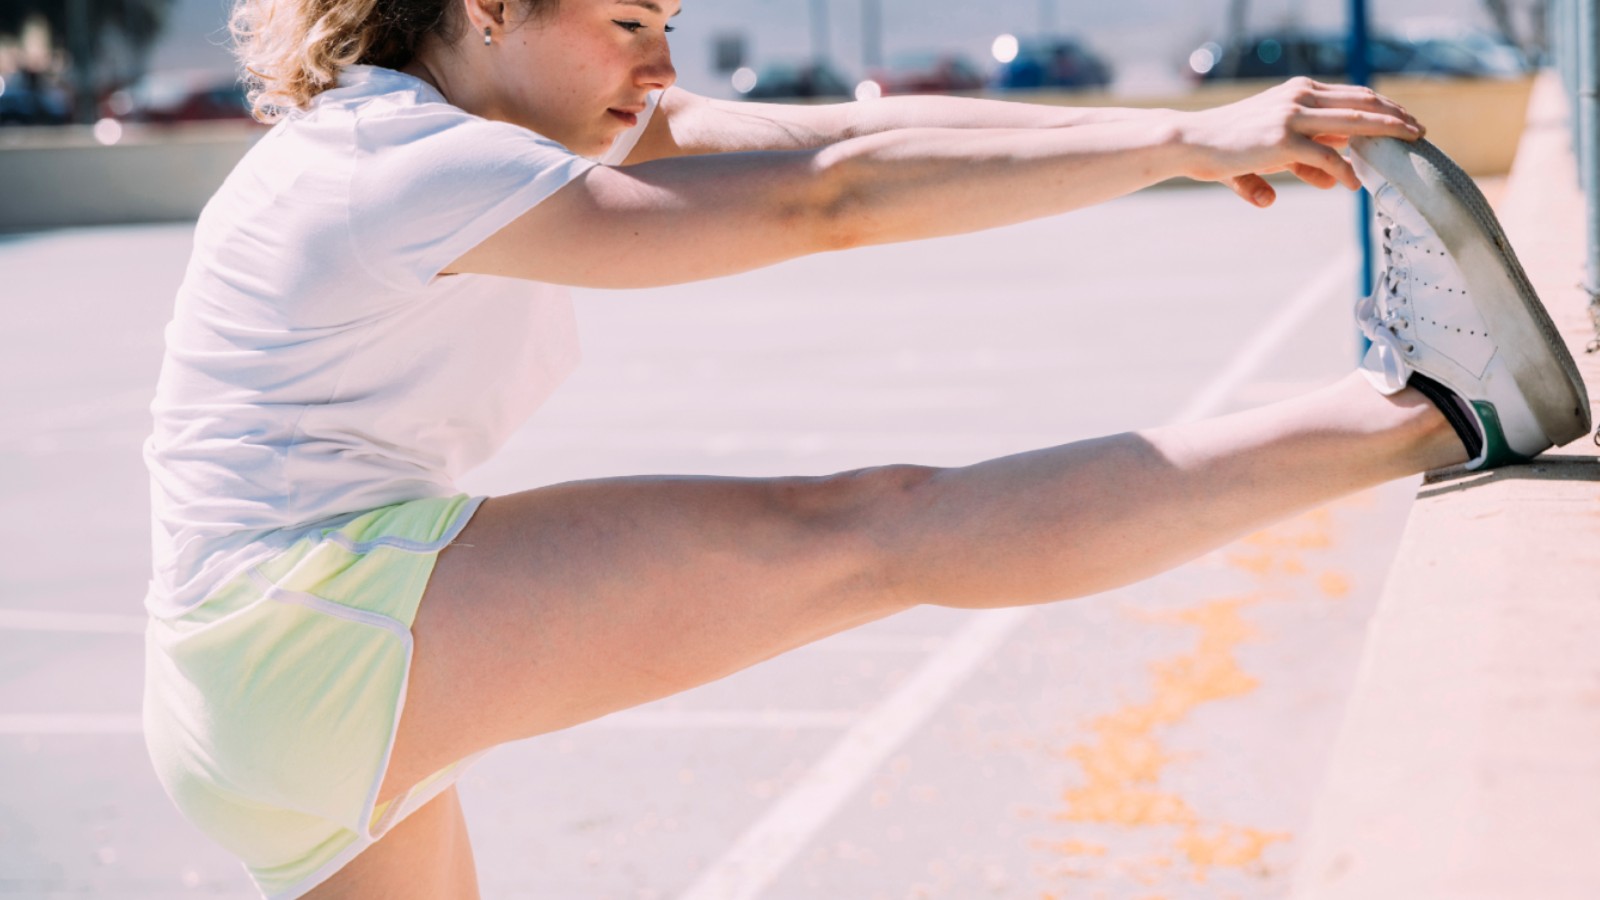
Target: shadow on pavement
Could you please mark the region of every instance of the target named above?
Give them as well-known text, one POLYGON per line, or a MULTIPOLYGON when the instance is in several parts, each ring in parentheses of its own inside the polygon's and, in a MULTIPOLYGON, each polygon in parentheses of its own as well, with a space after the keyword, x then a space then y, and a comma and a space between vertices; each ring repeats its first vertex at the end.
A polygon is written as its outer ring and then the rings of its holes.
POLYGON ((1469 471, 1461 467, 1453 467, 1428 473, 1416 498, 1421 499, 1459 492, 1503 481, 1579 481, 1600 482, 1600 456, 1552 456, 1538 459, 1528 464, 1506 466, 1482 473, 1469 471))

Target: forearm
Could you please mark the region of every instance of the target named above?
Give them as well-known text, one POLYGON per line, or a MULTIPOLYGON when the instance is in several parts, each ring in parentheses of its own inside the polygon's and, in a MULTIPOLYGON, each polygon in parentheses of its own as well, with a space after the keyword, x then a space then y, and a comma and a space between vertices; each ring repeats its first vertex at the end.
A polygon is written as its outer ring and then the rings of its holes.
POLYGON ((1183 176, 1190 161, 1178 128, 1163 119, 1095 124, 1079 128, 978 130, 902 129, 848 140, 818 151, 817 164, 829 186, 823 224, 828 244, 854 246, 964 233, 1057 214, 1112 199, 1172 177, 1183 176))
POLYGON ((905 128, 1017 129, 1056 128, 1130 121, 1151 121, 1170 114, 1171 110, 1103 107, 1072 107, 993 99, 941 96, 899 96, 839 105, 843 137, 857 137, 905 128))
POLYGON ((649 129, 629 159, 630 165, 667 157, 761 150, 803 150, 823 147, 843 140, 910 128, 990 129, 1037 129, 1171 118, 1171 109, 1081 108, 988 99, 940 96, 899 96, 866 101, 820 104, 785 104, 714 100, 674 88, 667 92, 649 129))

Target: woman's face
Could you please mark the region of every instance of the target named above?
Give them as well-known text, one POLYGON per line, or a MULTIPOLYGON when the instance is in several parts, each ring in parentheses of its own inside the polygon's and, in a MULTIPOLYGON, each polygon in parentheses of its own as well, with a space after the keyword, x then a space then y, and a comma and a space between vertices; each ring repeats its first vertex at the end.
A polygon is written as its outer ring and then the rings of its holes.
POLYGON ((494 117, 517 122, 585 156, 596 156, 608 149, 616 138, 634 124, 650 91, 667 88, 676 81, 667 41, 669 19, 681 9, 680 0, 559 0, 554 11, 530 18, 524 13, 510 19, 521 3, 507 3, 508 29, 494 28, 494 47, 481 47, 482 31, 479 27, 476 52, 489 54, 495 77, 494 117))

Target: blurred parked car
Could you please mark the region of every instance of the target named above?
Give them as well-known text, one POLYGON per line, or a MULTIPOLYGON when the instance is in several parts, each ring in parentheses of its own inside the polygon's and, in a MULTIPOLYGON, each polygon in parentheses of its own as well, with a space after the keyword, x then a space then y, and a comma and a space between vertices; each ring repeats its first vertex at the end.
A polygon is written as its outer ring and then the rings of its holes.
MULTIPOLYGON (((1189 57, 1189 70, 1192 78, 1202 81, 1241 79, 1281 79, 1301 75, 1331 79, 1346 77, 1348 38, 1344 33, 1276 32, 1251 36, 1226 47, 1212 41, 1199 47, 1189 57)), ((1380 33, 1369 36, 1369 65, 1373 75, 1402 73, 1425 75, 1488 77, 1520 74, 1527 65, 1515 48, 1503 44, 1498 46, 1480 34, 1470 37, 1451 33, 1409 38, 1380 33)))
POLYGON ((252 118, 245 86, 230 73, 192 72, 154 72, 107 96, 102 106, 102 115, 130 121, 168 123, 252 118))
POLYGON ((852 93, 852 87, 842 76, 828 66, 815 63, 788 64, 780 63, 768 66, 755 74, 753 86, 739 92, 747 99, 816 98, 849 97, 852 93))
POLYGON ((918 94, 945 93, 982 90, 986 85, 986 78, 983 72, 965 56, 951 52, 923 51, 903 54, 891 58, 887 66, 869 71, 868 78, 879 86, 883 94, 918 94))
POLYGON ((0 74, 0 125, 49 125, 64 124, 70 121, 71 105, 69 96, 64 88, 49 83, 46 78, 35 72, 23 70, 0 74))
POLYGON ((1021 90, 1041 88, 1107 88, 1113 77, 1112 68, 1104 59, 1080 42, 1069 38, 1020 40, 1015 58, 1000 65, 993 76, 993 86, 1000 90, 1021 90))
POLYGON ((1500 35, 1446 21, 1420 22, 1402 29, 1401 35, 1415 48, 1416 55, 1410 66, 1410 70, 1431 74, 1449 75, 1515 77, 1531 71, 1532 66, 1523 51, 1500 35))

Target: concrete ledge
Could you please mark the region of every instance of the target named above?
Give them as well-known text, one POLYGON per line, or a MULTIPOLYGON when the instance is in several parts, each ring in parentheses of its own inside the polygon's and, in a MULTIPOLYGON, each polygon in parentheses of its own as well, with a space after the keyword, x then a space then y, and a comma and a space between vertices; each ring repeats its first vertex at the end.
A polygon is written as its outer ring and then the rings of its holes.
MULTIPOLYGON (((1527 898, 1558 900, 1600 897, 1600 464, 1587 437, 1533 463, 1480 475, 1459 470, 1432 473, 1419 493, 1373 622, 1366 652, 1294 883, 1296 900, 1527 898)), ((1584 354, 1594 334, 1581 289, 1585 228, 1562 91, 1553 77, 1541 78, 1499 216, 1533 283, 1567 339, 1594 398, 1600 386, 1600 355, 1584 354)))
POLYGON ((74 226, 193 220, 240 159, 268 129, 248 123, 216 123, 177 127, 141 127, 127 124, 118 143, 105 147, 95 140, 89 127, 8 129, 0 135, 0 233, 74 226))

